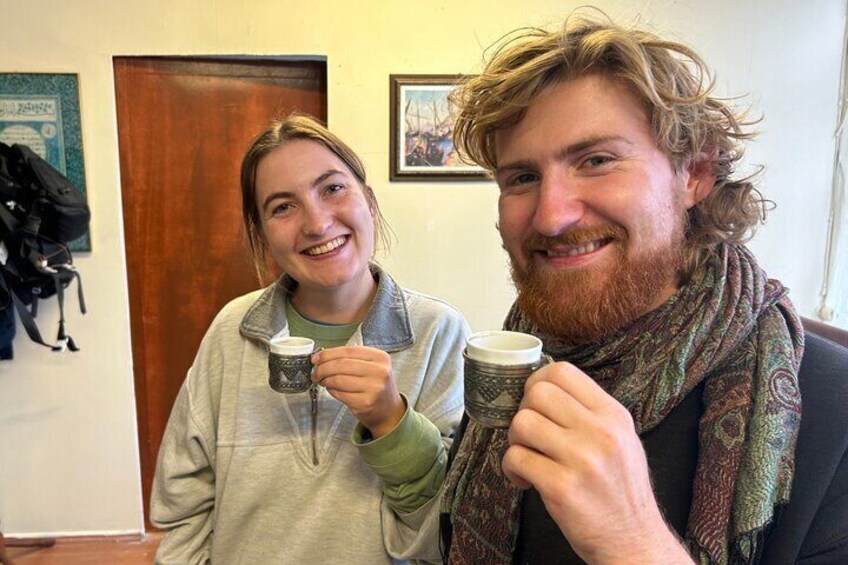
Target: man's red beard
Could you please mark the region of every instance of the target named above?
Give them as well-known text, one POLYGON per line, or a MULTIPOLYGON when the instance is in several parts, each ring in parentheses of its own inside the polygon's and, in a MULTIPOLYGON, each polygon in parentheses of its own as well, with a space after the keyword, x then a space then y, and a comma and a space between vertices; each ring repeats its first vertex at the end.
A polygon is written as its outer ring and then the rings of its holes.
POLYGON ((667 245, 636 257, 628 257, 626 253, 629 237, 622 227, 609 225, 566 233, 552 239, 537 234, 524 241, 521 252, 526 260, 527 268, 521 268, 510 254, 512 277, 518 292, 517 303, 523 314, 542 331, 574 343, 594 342, 601 340, 652 309, 671 283, 677 283, 683 262, 685 245, 681 221, 677 225, 667 245), (534 250, 585 243, 600 239, 609 240, 607 253, 614 254, 602 269, 594 266, 572 270, 558 271, 540 266, 533 258, 534 250))

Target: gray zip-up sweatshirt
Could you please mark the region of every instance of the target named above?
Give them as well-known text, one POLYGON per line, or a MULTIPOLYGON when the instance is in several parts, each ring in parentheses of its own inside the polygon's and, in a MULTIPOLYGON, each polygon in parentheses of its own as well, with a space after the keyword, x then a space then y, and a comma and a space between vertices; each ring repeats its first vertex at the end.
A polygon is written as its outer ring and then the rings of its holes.
MULTIPOLYGON (((237 298, 222 309, 208 331, 173 408, 161 448, 151 500, 151 521, 167 531, 157 555, 157 563, 270 564, 335 563, 371 565, 411 559, 439 561, 437 495, 409 514, 399 515, 386 502, 378 468, 369 468, 351 439, 357 422, 347 408, 319 388, 316 403, 307 394, 279 395, 268 387, 268 340, 275 335, 286 335, 285 278, 268 288, 237 298)), ((414 412, 435 424, 447 444, 462 415, 462 351, 469 329, 461 314, 445 302, 400 288, 387 274, 374 267, 378 288, 374 304, 348 345, 366 345, 390 352, 396 385, 414 412)), ((421 459, 425 466, 444 465, 444 454, 421 455, 408 445, 394 448, 395 457, 421 459)), ((384 454, 379 459, 386 469, 396 468, 384 454)))

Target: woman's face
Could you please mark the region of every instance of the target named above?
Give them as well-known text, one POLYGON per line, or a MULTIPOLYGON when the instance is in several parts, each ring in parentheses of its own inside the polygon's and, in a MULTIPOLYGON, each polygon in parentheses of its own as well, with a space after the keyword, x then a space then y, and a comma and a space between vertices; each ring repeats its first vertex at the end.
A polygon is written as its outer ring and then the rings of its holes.
POLYGON ((368 265, 374 249, 374 216, 362 186, 341 159, 323 145, 315 141, 298 139, 286 143, 260 159, 256 169, 256 203, 261 221, 261 228, 271 253, 283 271, 299 282, 298 290, 342 290, 355 287, 371 277, 368 265))

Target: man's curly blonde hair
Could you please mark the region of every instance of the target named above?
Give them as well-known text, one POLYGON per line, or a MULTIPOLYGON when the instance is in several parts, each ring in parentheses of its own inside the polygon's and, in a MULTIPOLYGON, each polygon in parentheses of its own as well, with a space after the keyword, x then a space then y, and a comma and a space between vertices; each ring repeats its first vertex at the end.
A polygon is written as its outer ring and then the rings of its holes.
POLYGON ((668 157, 678 173, 707 155, 717 182, 709 195, 689 210, 687 232, 688 260, 682 274, 687 279, 720 242, 743 243, 751 237, 758 222, 764 220, 769 201, 765 200, 753 184, 753 175, 735 180, 731 178, 742 153, 741 141, 752 138, 755 134, 744 129, 753 123, 738 115, 724 102, 711 96, 714 81, 703 60, 690 48, 679 43, 663 40, 649 32, 619 26, 604 18, 573 16, 567 19, 561 30, 554 31, 532 28, 519 30, 500 43, 480 74, 466 78, 450 96, 457 113, 454 131, 454 143, 462 155, 494 173, 498 167, 495 137, 498 131, 515 125, 540 93, 555 84, 598 72, 628 86, 645 103, 657 145, 668 157))

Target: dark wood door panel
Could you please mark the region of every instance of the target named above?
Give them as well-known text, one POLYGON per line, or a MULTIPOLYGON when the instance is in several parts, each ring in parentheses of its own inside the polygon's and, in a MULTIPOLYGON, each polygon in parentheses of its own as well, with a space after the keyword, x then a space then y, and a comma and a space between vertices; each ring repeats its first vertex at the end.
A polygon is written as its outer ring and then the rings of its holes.
POLYGON ((298 109, 326 120, 326 65, 316 61, 255 61, 240 59, 153 58, 116 57, 114 61, 125 241, 144 500, 146 516, 156 456, 173 402, 205 331, 219 309, 232 298, 259 287, 241 226, 241 204, 238 176, 241 159, 250 142, 272 117, 298 109))

